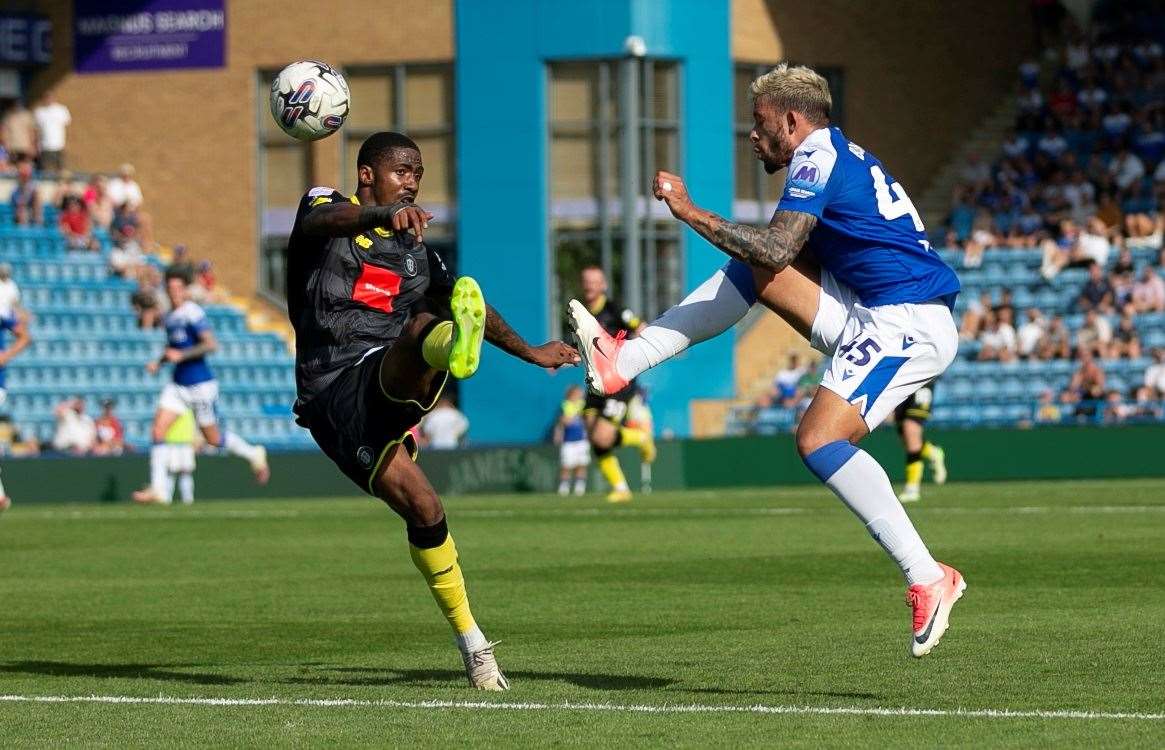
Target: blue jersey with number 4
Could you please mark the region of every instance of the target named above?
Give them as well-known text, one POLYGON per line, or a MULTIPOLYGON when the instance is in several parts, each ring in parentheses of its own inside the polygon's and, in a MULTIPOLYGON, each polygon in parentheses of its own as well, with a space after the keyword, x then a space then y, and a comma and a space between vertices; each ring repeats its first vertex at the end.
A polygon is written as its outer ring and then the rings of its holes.
POLYGON ((809 213, 819 219, 806 244, 821 266, 856 293, 865 307, 907 303, 920 303, 940 299, 952 308, 961 286, 956 275, 930 247, 921 218, 903 188, 886 171, 879 160, 859 146, 848 141, 839 128, 831 127, 814 130, 797 148, 790 163, 784 191, 776 209, 809 213))

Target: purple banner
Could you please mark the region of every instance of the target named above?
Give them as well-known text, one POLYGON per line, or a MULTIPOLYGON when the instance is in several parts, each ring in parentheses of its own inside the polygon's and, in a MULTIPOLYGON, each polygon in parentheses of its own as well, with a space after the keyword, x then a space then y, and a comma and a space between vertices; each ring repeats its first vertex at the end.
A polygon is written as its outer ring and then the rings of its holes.
POLYGON ((74 22, 75 69, 80 73, 189 68, 215 68, 224 66, 226 23, 225 0, 76 0, 74 22))

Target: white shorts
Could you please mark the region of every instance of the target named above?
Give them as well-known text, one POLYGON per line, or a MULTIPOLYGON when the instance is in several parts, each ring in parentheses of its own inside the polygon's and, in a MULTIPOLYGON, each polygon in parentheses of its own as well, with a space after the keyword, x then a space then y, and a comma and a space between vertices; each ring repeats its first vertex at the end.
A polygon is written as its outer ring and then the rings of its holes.
POLYGON ((193 473, 196 467, 195 447, 188 443, 168 443, 166 447, 167 458, 166 467, 168 472, 177 474, 184 473, 193 473))
POLYGON ((590 446, 587 440, 562 443, 560 447, 560 463, 562 468, 572 469, 585 467, 589 465, 591 459, 590 454, 590 446))
POLYGON ((823 269, 821 279, 822 293, 818 311, 813 323, 811 344, 815 349, 831 356, 830 364, 822 379, 822 385, 858 407, 871 431, 879 425, 909 396, 944 372, 957 354, 958 332, 951 310, 941 302, 887 305, 868 308, 860 304, 855 293, 823 269))
POLYGON ((181 415, 189 408, 193 411, 196 422, 201 428, 217 425, 216 405, 218 394, 218 381, 212 380, 187 386, 183 386, 170 382, 163 387, 157 403, 157 408, 181 415))

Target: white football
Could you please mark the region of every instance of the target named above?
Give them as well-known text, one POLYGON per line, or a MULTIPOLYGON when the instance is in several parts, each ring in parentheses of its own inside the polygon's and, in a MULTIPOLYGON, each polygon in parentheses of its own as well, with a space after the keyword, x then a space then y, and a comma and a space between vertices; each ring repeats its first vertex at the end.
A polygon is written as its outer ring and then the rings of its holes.
POLYGON ((346 80, 339 72, 326 63, 313 60, 306 60, 293 63, 284 68, 272 82, 270 100, 272 116, 283 131, 297 139, 308 141, 321 139, 337 131, 343 124, 349 112, 350 93, 346 80))

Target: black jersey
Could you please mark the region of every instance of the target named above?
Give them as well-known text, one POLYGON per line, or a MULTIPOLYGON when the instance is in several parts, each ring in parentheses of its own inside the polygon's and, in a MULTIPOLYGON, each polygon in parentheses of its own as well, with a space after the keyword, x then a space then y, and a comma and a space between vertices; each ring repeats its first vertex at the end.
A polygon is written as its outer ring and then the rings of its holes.
POLYGON ((301 228, 304 217, 316 208, 333 202, 356 201, 331 188, 321 187, 311 189, 301 200, 287 248, 286 273, 288 314, 296 334, 297 415, 304 405, 326 388, 343 370, 360 361, 369 350, 391 344, 400 335, 415 306, 427 293, 447 296, 455 279, 437 254, 409 236, 378 228, 351 236, 330 238, 305 235, 301 228))
POLYGON ((597 311, 589 310, 600 325, 609 335, 616 336, 620 330, 631 334, 638 328, 641 322, 637 316, 629 309, 625 308, 616 301, 608 297, 602 297, 601 306, 597 311))

